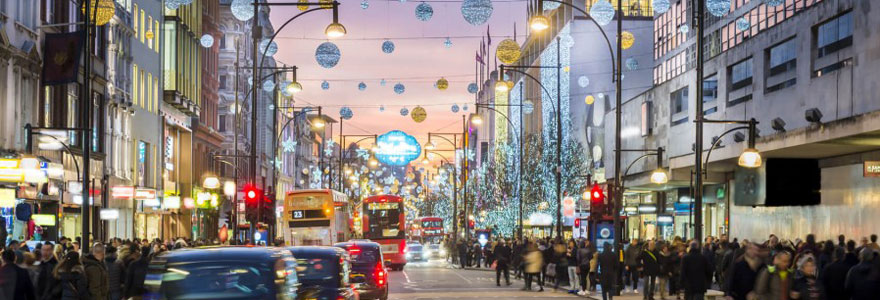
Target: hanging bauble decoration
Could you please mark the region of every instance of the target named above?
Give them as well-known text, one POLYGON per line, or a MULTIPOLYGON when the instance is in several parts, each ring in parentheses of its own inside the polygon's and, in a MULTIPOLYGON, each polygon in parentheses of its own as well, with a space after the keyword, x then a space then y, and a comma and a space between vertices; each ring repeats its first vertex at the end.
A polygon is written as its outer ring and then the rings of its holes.
POLYGON ((208 34, 204 34, 200 39, 200 45, 205 48, 210 48, 212 47, 214 43, 214 39, 212 35, 208 34))
POLYGON ((402 83, 398 83, 394 85, 393 89, 395 93, 399 94, 403 94, 405 91, 405 87, 402 83))
POLYGON ((476 83, 469 83, 467 87, 467 91, 472 94, 474 94, 478 92, 478 87, 476 83))
POLYGON ((774 7, 782 5, 785 1, 786 0, 765 0, 764 3, 769 6, 773 6, 774 7))
POLYGON ((385 110, 384 104, 383 106, 382 104, 379 108, 379 109, 380 112, 384 112, 385 110))
POLYGON ((400 109, 400 115, 403 116, 407 116, 409 114, 409 110, 405 107, 404 107, 400 109))
POLYGON ((445 90, 448 88, 449 84, 448 80, 444 78, 441 77, 439 80, 437 80, 435 84, 437 89, 441 90, 445 90))
POLYGON ((395 47, 394 43, 389 40, 387 40, 383 42, 381 48, 384 53, 389 54, 393 53, 395 49, 395 47))
POLYGON ((272 56, 277 53, 278 49, 277 43, 273 42, 271 42, 267 39, 263 39, 260 43, 259 45, 259 49, 261 56, 264 52, 266 56, 272 56))
POLYGON ((604 0, 600 0, 594 3, 591 8, 589 14, 599 25, 603 26, 609 24, 613 18, 615 14, 615 10, 611 3, 604 0))
POLYGON ((468 105, 466 104, 464 104, 462 108, 463 111, 468 111, 468 105))
POLYGON ((275 82, 271 80, 266 80, 265 82, 264 80, 262 87, 264 91, 269 92, 273 91, 275 87, 275 82))
POLYGON ((451 110, 454 114, 455 113, 459 112, 460 108, 458 105, 459 104, 454 104, 451 106, 451 110))
POLYGON ((270 104, 267 108, 269 111, 273 111, 275 109, 275 105, 274 104, 270 104))
POLYGON ((334 0, 319 0, 318 2, 323 4, 319 7, 326 9, 332 9, 334 0))
POLYGON ((742 17, 736 20, 736 28, 740 31, 744 31, 749 29, 751 24, 749 20, 743 17, 742 17))
POLYGON ((385 79, 381 79, 380 82, 380 86, 384 86, 386 85, 386 81, 385 79))
POLYGON ((638 65, 639 65, 638 61, 634 58, 631 57, 626 60, 626 65, 629 70, 634 70, 638 69, 638 65))
MULTIPOLYGON (((301 11, 305 11, 309 9, 309 6, 307 5, 297 5, 297 8, 301 11)), ((298 0, 299 3, 309 3, 309 0, 298 0)))
POLYGON ((321 84, 321 88, 324 90, 328 90, 330 87, 329 82, 325 81, 324 80, 321 84))
POLYGON ((423 2, 418 5, 417 6, 415 10, 415 15, 418 20, 423 21, 429 21, 432 17, 434 12, 433 9, 430 4, 423 2))
POLYGON ((493 6, 491 0, 463 0, 461 7, 461 12, 464 19, 470 24, 475 26, 484 24, 491 17, 493 10, 493 6))
POLYGON ((635 39, 633 34, 627 31, 625 31, 621 33, 622 47, 624 50, 628 49, 632 47, 635 39))
POLYGON ((730 11, 731 5, 730 0, 706 0, 706 9, 713 15, 719 17, 723 16, 730 11))
POLYGON ((370 4, 369 4, 368 0, 362 0, 360 4, 360 7, 365 10, 368 9, 370 4))
POLYGON ((587 95, 585 98, 585 104, 590 105, 592 105, 595 101, 595 100, 594 96, 591 95, 587 95))
POLYGON ((420 106, 416 106, 412 111, 410 115, 413 120, 417 123, 421 123, 422 122, 426 119, 427 115, 427 114, 424 108, 420 106))
POLYGON ((685 34, 687 34, 689 31, 689 26, 686 24, 682 24, 679 29, 680 33, 685 34))
POLYGON ((348 120, 352 118, 353 117, 353 113, 351 109, 350 108, 346 106, 341 108, 339 114, 340 112, 340 118, 344 120, 348 120))
POLYGON ((519 60, 521 55, 520 47, 517 42, 511 39, 505 39, 499 43, 496 49, 496 56, 502 63, 507 64, 511 64, 519 60))
MULTIPOLYGON (((112 18, 115 14, 115 2, 112 0, 91 0, 90 9, 90 14, 94 14, 89 16, 90 19, 93 23, 93 25, 102 26, 108 23, 112 18)), ((85 6, 83 6, 82 10, 85 15, 85 6)), ((23 3, 27 1, 22 1, 23 3)))
POLYGON ((584 88, 588 86, 590 82, 588 77, 584 75, 583 75, 578 78, 578 85, 583 88, 584 88))
POLYGON ((149 40, 152 40, 154 37, 155 36, 152 30, 149 30, 145 32, 145 38, 149 40))
POLYGON ((523 102, 522 110, 523 109, 523 114, 531 114, 534 110, 534 104, 531 100, 527 100, 523 102))
POLYGON ((341 55, 339 48, 331 42, 325 42, 320 44, 316 50, 315 57, 317 61, 322 67, 327 68, 333 68, 340 61, 341 55))
POLYGON ((652 6, 655 14, 662 14, 668 11, 670 7, 670 1, 668 0, 655 0, 652 2, 652 6))
POLYGON ((177 1, 181 4, 179 5, 187 5, 192 4, 193 0, 179 0, 177 1))
POLYGON ((241 21, 247 21, 254 17, 253 6, 254 0, 233 0, 230 5, 230 9, 232 13, 235 18, 241 21))
POLYGON ((561 4, 562 3, 557 2, 543 1, 543 8, 545 11, 557 9, 561 4))
POLYGON ((180 4, 177 0, 166 0, 165 3, 165 7, 170 10, 176 10, 178 7, 179 9, 180 4))
POLYGON ((365 83, 364 82, 360 82, 358 85, 358 89, 361 91, 364 91, 367 87, 365 83))
POLYGON ((451 48, 453 44, 450 38, 448 37, 447 37, 444 42, 444 47, 447 48, 451 48))

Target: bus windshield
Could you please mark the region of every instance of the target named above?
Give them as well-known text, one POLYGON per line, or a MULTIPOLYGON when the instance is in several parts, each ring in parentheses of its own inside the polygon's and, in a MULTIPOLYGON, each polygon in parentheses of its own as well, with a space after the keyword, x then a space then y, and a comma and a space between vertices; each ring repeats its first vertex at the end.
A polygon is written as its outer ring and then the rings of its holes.
POLYGON ((442 221, 438 220, 433 220, 427 221, 427 220, 422 222, 422 227, 425 228, 438 228, 442 227, 442 221))
POLYGON ((366 239, 377 239, 404 238, 404 231, 400 230, 400 224, 403 220, 400 219, 400 203, 394 202, 384 202, 382 203, 368 203, 364 213, 368 225, 364 234, 366 239))

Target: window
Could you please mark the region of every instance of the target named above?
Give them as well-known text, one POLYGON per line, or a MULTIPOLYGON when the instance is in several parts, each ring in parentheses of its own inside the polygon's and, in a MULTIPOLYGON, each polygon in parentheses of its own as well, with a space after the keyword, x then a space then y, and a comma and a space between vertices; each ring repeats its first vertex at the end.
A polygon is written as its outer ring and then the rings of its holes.
POLYGON ((162 102, 162 96, 159 92, 158 76, 154 77, 153 84, 153 92, 155 99, 153 109, 154 114, 159 112, 159 104, 161 100, 162 102))
POLYGON ((17 21, 26 27, 33 29, 35 24, 34 5, 38 2, 34 1, 18 1, 18 14, 17 21))
MULTIPOLYGON (((147 31, 147 27, 145 27, 145 14, 143 9, 141 9, 140 12, 139 22, 139 26, 141 29, 139 33, 138 34, 140 42, 143 43, 145 42, 145 31, 147 31)), ((136 23, 139 20, 135 20, 136 23)))
POLYGON ((226 89, 226 85, 227 77, 226 75, 222 75, 220 76, 219 77, 219 89, 226 89))
POLYGON ((131 93, 131 97, 134 105, 139 105, 140 98, 139 100, 138 95, 138 75, 139 73, 137 64, 133 64, 132 67, 132 77, 131 81, 132 85, 131 93))
POLYGON ((157 52, 155 53, 159 53, 159 47, 160 35, 161 33, 158 20, 157 20, 153 22, 153 29, 154 37, 152 41, 153 45, 154 43, 153 49, 157 52))
POLYGON ((221 132, 225 132, 226 130, 226 115, 220 115, 219 118, 219 126, 218 131, 221 132))
POLYGON ((673 126, 687 122, 688 118, 688 87, 686 86, 670 94, 670 105, 671 117, 670 119, 673 126))
POLYGON ((852 12, 847 12, 818 26, 816 30, 816 39, 817 43, 818 57, 822 57, 829 54, 852 45, 852 33, 853 29, 852 18, 852 12))
MULTIPOLYGON (((150 32, 155 32, 155 28, 153 26, 153 21, 151 16, 149 16, 145 24, 151 28, 147 31, 150 32)), ((155 40, 155 36, 154 35, 153 39, 146 39, 146 43, 149 49, 153 49, 153 41, 155 40)))
POLYGON ((136 150, 137 166, 137 186, 147 186, 147 182, 149 167, 150 150, 149 144, 143 141, 138 141, 136 150))
POLYGON ((145 71, 140 69, 140 73, 138 77, 138 97, 140 100, 140 104, 139 102, 141 109, 146 108, 146 101, 145 94, 147 94, 148 95, 145 90, 148 86, 144 84, 145 76, 145 71))
POLYGON ((704 79, 703 84, 703 95, 702 99, 704 104, 704 115, 713 113, 717 111, 717 107, 715 103, 718 94, 717 79, 717 74, 704 79))
POLYGON ((224 33, 222 36, 221 34, 219 48, 222 49, 226 49, 226 37, 224 33))
POLYGON ((152 108, 154 104, 154 98, 153 92, 151 86, 153 80, 152 79, 152 75, 151 73, 147 73, 146 81, 145 82, 144 86, 145 90, 146 108, 148 111, 152 112, 152 108))
POLYGON ((772 47, 769 51, 769 63, 770 69, 769 76, 774 76, 785 72, 789 70, 793 70, 796 66, 796 46, 795 39, 794 38, 772 47))
POLYGON ((104 147, 103 143, 104 131, 103 133, 104 125, 104 107, 106 106, 104 102, 104 95, 98 92, 92 92, 92 115, 91 119, 92 129, 91 146, 93 152, 103 152, 104 147))
POLYGON ((140 28, 137 21, 139 17, 138 12, 139 11, 137 2, 136 4, 135 2, 133 5, 134 8, 132 12, 133 16, 132 20, 134 33, 135 37, 139 34, 139 30, 140 28))
POLYGON ((748 86, 752 84, 752 77, 753 73, 752 66, 752 57, 747 59, 730 67, 731 90, 736 90, 748 86))

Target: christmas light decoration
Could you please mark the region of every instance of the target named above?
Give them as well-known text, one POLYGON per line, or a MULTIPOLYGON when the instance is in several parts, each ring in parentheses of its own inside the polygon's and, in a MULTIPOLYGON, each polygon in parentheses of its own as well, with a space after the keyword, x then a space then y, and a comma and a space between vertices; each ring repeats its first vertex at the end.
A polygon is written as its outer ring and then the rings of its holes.
MULTIPOLYGON (((112 19, 115 14, 115 2, 112 0, 91 0, 90 5, 89 18, 93 24, 98 26, 102 26, 106 24, 112 19)), ((82 10, 85 15, 85 6, 83 6, 82 10)))
POLYGON ((427 114, 424 108, 420 106, 416 106, 412 111, 410 115, 412 119, 417 123, 421 123, 422 122, 426 119, 427 115, 427 114))
POLYGON ((263 90, 267 92, 271 92, 274 90, 275 86, 275 82, 271 80, 268 80, 264 81, 262 86, 263 90))
POLYGON ((587 95, 585 98, 585 104, 590 105, 591 105, 595 102, 595 98, 591 95, 587 95))
POLYGON ((331 68, 337 65, 341 57, 341 54, 339 49, 336 45, 331 42, 325 42, 320 44, 316 50, 315 57, 320 66, 327 68, 331 68))
POLYGON ((689 30, 689 26, 686 24, 682 24, 679 29, 680 33, 685 34, 687 34, 689 30))
POLYGON ((233 0, 230 6, 230 10, 235 18, 241 21, 247 21, 254 17, 253 6, 254 0, 233 0))
POLYGON ((583 88, 584 88, 588 86, 590 82, 588 77, 584 75, 583 75, 578 78, 578 85, 583 88))
POLYGON ((744 17, 743 17, 736 19, 736 28, 740 31, 744 31, 749 29, 751 24, 750 25, 750 21, 744 17))
POLYGON ((202 47, 206 48, 210 48, 213 46, 214 42, 214 37, 209 34, 204 34, 200 39, 200 43, 202 47))
POLYGON ((627 31, 625 31, 621 33, 622 45, 621 45, 624 50, 628 49, 632 47, 635 39, 633 34, 627 31))
POLYGON ((638 69, 638 61, 634 58, 631 57, 626 60, 626 65, 629 70, 634 70, 638 69))
POLYGON ((324 90, 328 90, 330 87, 329 82, 325 81, 324 80, 321 84, 321 88, 324 90))
POLYGON ((363 91, 367 88, 366 84, 364 82, 360 82, 358 85, 358 90, 363 91))
POLYGON ((352 118, 353 117, 353 113, 351 109, 350 108, 346 106, 341 108, 339 114, 340 114, 340 118, 344 120, 348 120, 352 118))
POLYGON ((512 64, 519 60, 521 55, 520 47, 517 42, 511 39, 505 39, 499 43, 496 49, 496 56, 502 63, 507 64, 512 64))
POLYGON ((447 37, 444 42, 445 49, 446 48, 451 48, 453 44, 450 38, 448 37, 447 37))
POLYGON ((670 7, 670 1, 668 0, 655 0, 652 2, 652 6, 655 14, 662 14, 668 11, 670 7))
POLYGON ((436 81, 435 85, 437 89, 441 90, 445 90, 448 88, 449 84, 448 80, 446 80, 446 79, 442 77, 436 81))
POLYGON ((400 115, 403 116, 407 116, 409 114, 409 110, 405 107, 404 107, 400 109, 400 115))
POLYGON ((723 16, 730 11, 731 5, 730 0, 706 0, 706 7, 709 12, 713 15, 719 17, 723 16))
POLYGON ((765 0, 764 2, 766 5, 774 7, 782 5, 785 1, 786 0, 765 0))
POLYGON ((260 42, 259 46, 259 50, 262 55, 263 52, 267 56, 272 56, 276 54, 278 50, 278 48, 277 43, 273 42, 270 43, 268 39, 264 39, 260 42))
POLYGON ((467 87, 467 91, 472 94, 474 94, 478 92, 478 87, 476 83, 469 83, 467 87))
POLYGON ((475 26, 484 24, 491 17, 493 10, 493 6, 491 0, 463 0, 461 6, 461 13, 464 19, 470 24, 475 26))
POLYGON ((368 9, 370 4, 369 4, 368 0, 362 0, 360 4, 360 7, 365 10, 368 9))
POLYGON ((460 108, 457 104, 453 104, 451 107, 451 111, 454 113, 455 113, 459 112, 460 108))
POLYGON ((430 4, 423 2, 416 6, 415 13, 416 18, 421 21, 429 21, 433 15, 434 11, 430 4))
POLYGON ((615 13, 615 9, 610 2, 603 0, 594 3, 593 4, 589 12, 590 16, 601 26, 608 25, 614 17, 615 13))
POLYGON ((384 53, 389 54, 393 53, 395 49, 395 47, 394 43, 389 40, 387 40, 383 42, 381 48, 384 53))
POLYGON ((405 86, 401 83, 396 83, 393 88, 395 93, 399 94, 403 94, 405 91, 405 86))

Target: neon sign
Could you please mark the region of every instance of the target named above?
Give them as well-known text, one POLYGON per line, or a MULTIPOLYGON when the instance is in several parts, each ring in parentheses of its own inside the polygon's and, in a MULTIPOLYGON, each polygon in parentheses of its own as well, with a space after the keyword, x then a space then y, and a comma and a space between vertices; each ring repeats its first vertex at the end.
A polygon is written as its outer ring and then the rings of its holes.
POLYGON ((398 130, 394 130, 382 135, 377 138, 377 144, 378 148, 375 155, 378 160, 386 164, 396 166, 403 166, 418 158, 421 152, 421 147, 417 140, 412 136, 398 130))

